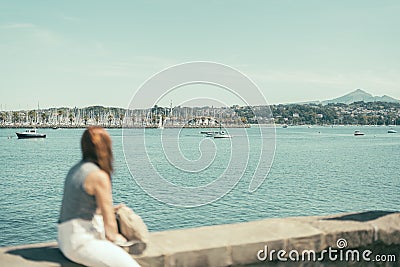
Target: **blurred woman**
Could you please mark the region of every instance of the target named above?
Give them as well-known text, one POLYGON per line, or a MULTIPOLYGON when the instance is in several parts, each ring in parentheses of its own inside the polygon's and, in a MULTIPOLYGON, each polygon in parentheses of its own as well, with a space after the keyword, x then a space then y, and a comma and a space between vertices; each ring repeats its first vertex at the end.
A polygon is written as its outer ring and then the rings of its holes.
POLYGON ((122 244, 127 241, 123 236, 119 234, 115 216, 115 209, 112 202, 111 177, 113 170, 113 159, 111 139, 107 132, 102 127, 90 127, 85 130, 81 139, 82 160, 70 169, 67 175, 64 186, 64 192, 58 226, 58 241, 59 247, 63 254, 69 259, 74 262, 88 266, 116 266, 120 267, 129 266, 139 266, 135 260, 124 250, 116 244, 122 244))

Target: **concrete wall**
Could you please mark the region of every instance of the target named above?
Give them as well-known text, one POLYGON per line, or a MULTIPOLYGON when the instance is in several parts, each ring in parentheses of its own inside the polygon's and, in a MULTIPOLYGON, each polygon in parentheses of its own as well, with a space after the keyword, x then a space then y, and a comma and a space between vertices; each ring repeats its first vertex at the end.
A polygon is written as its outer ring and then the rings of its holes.
MULTIPOLYGON (((243 223, 158 232, 151 233, 148 247, 143 255, 133 257, 143 266, 172 266, 248 266, 256 264, 278 266, 347 266, 350 262, 342 261, 331 261, 326 253, 321 256, 321 252, 330 247, 340 252, 339 246, 346 245, 342 251, 357 249, 360 253, 368 249, 374 253, 368 256, 372 259, 377 254, 394 255, 396 262, 380 263, 380 266, 400 266, 400 213, 381 211, 370 211, 359 213, 350 213, 326 216, 297 217, 287 218, 275 218, 243 223), (273 250, 277 251, 282 250, 288 252, 283 257, 287 259, 289 251, 296 250, 300 255, 305 250, 314 250, 320 259, 325 254, 323 262, 288 262, 279 261, 276 252, 272 255, 273 262, 269 262, 269 256, 263 261, 258 258, 266 257, 264 252, 266 246, 269 253, 273 250), (338 239, 342 239, 342 243, 337 244, 338 239)), ((53 243, 37 244, 24 246, 0 248, 0 266, 80 266, 70 262, 62 256, 54 242, 53 243)), ((376 266, 376 262, 362 261, 358 263, 352 262, 353 266, 376 266)))

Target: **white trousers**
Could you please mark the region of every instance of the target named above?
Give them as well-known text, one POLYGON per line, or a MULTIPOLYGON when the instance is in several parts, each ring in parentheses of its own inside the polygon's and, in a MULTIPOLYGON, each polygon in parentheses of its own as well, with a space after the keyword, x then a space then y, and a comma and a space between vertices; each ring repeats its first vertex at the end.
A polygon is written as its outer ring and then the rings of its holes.
POLYGON ((105 239, 103 222, 101 216, 96 215, 93 221, 89 221, 80 219, 73 219, 58 225, 58 244, 60 249, 65 256, 72 261, 83 265, 97 267, 141 267, 125 250, 105 239))

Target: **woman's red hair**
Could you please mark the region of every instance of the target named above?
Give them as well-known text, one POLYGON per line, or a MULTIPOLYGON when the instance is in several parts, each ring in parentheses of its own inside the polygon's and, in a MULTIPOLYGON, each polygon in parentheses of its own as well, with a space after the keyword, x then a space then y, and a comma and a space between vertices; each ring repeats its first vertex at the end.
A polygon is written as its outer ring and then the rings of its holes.
POLYGON ((97 164, 101 169, 108 173, 110 177, 113 170, 113 161, 112 144, 111 139, 109 135, 104 128, 96 126, 89 126, 85 131, 82 136, 81 141, 81 146, 83 159, 97 164))

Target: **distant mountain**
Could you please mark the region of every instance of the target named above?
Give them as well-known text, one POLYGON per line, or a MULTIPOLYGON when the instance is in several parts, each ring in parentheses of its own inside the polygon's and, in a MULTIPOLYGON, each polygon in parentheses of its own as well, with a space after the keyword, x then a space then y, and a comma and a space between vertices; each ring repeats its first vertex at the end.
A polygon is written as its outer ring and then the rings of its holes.
POLYGON ((400 103, 400 100, 398 100, 389 96, 385 95, 381 96, 374 96, 368 93, 361 89, 356 89, 356 90, 343 96, 331 100, 327 100, 320 102, 324 105, 331 103, 337 103, 350 104, 356 102, 362 101, 367 103, 368 102, 385 102, 396 103, 400 103))

